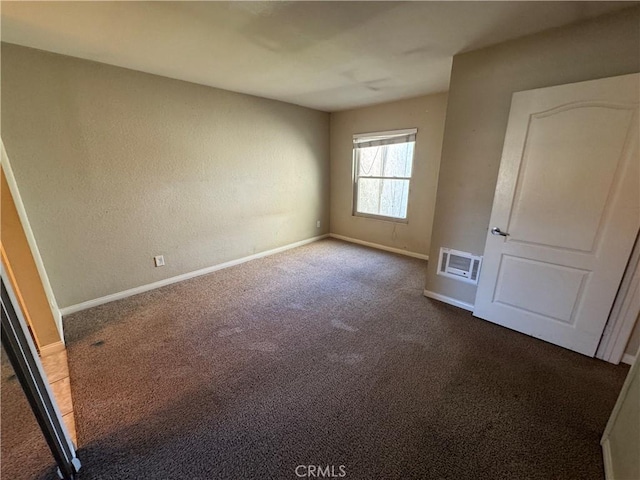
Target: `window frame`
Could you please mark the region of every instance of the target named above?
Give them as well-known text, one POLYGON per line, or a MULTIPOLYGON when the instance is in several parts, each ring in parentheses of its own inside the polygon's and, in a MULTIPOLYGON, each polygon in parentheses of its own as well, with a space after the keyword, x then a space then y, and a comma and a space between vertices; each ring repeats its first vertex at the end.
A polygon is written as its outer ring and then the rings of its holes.
POLYGON ((413 176, 413 172, 415 155, 415 149, 417 138, 417 128, 404 129, 356 134, 353 135, 352 160, 352 216, 360 217, 405 224, 409 223, 409 198, 411 190, 411 181, 413 176), (358 143, 363 143, 364 139, 377 140, 380 146, 413 142, 414 146, 410 161, 411 169, 411 176, 407 177, 383 176, 359 176, 359 166, 358 143), (405 218, 359 212, 358 209, 358 180, 361 178, 390 180, 405 180, 409 182, 407 197, 407 212, 405 218), (410 139, 403 142, 392 141, 392 139, 406 137, 410 139))

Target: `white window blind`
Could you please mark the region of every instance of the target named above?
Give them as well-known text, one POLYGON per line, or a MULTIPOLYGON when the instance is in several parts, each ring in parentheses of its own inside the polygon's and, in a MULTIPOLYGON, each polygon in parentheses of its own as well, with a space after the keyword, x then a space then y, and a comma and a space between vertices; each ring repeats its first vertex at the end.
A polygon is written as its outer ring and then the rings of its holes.
POLYGON ((353 136, 353 140, 354 148, 364 148, 378 146, 415 142, 417 131, 417 129, 409 129, 405 130, 401 130, 363 134, 357 134, 353 136))
POLYGON ((354 215, 378 217, 400 221, 407 220, 409 190, 417 129, 407 129, 394 131, 359 134, 353 136, 354 164, 354 215))

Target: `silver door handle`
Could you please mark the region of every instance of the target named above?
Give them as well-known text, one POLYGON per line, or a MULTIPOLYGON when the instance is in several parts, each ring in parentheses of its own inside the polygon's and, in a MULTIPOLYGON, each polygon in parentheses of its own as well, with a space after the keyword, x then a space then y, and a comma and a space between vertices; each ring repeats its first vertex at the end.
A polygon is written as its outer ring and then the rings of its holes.
POLYGON ((509 233, 503 232, 498 227, 494 227, 490 230, 493 235, 508 236, 509 236, 509 233))

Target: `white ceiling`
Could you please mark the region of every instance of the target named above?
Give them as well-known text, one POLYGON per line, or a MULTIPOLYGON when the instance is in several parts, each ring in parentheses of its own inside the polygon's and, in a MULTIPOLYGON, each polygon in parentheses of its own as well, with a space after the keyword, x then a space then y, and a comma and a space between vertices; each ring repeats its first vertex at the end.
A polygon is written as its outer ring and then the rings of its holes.
POLYGON ((91 2, 3 2, 1 6, 1 37, 4 41, 220 88, 284 101, 326 111, 333 111, 448 90, 452 55, 550 28, 571 23, 633 5, 629 2, 459 2, 455 1, 405 2, 91 2))

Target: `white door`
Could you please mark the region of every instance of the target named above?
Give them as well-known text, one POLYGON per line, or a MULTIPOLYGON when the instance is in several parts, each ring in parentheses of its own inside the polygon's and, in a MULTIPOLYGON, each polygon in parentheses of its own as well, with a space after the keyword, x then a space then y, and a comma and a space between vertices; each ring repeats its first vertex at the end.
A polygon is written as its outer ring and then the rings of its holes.
POLYGON ((473 315, 481 318, 590 356, 594 356, 640 225, 640 167, 638 109, 640 90, 640 74, 635 74, 515 93, 513 97, 473 315))

